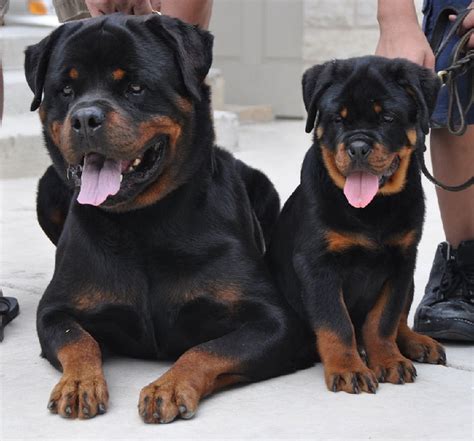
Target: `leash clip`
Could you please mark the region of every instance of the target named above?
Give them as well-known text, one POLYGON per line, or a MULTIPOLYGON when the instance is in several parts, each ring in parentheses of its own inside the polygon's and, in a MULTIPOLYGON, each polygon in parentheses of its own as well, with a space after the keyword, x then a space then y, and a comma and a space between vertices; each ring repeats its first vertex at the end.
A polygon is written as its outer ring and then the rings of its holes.
POLYGON ((438 71, 437 74, 438 78, 440 79, 444 86, 446 84, 447 80, 448 71, 446 70, 440 70, 442 71, 438 71))

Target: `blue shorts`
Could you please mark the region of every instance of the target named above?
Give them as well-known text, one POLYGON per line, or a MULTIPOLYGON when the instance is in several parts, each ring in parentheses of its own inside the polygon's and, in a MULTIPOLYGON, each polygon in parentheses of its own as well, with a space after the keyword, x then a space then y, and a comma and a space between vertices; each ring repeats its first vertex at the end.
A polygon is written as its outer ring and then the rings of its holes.
MULTIPOLYGON (((430 40, 436 20, 441 10, 447 7, 451 7, 459 11, 467 8, 472 0, 424 0, 423 9, 424 18, 423 23, 423 29, 429 41, 430 40)), ((448 100, 449 100, 447 88, 442 86, 431 120, 431 128, 442 128, 447 126, 448 100)), ((450 65, 452 49, 459 39, 457 36, 453 36, 451 40, 438 57, 435 68, 437 72, 450 65)), ((461 101, 465 105, 468 99, 469 87, 467 74, 458 78, 457 82, 459 89, 461 101)), ((467 124, 474 124, 474 106, 471 107, 466 117, 467 124)))

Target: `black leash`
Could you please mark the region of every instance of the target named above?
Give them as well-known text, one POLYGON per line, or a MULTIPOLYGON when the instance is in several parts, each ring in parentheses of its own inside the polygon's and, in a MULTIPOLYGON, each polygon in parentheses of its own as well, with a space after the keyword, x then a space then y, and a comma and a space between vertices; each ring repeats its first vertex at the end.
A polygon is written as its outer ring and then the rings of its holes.
MULTIPOLYGON (((474 29, 470 29, 459 41, 453 49, 451 62, 450 66, 439 72, 438 75, 442 82, 444 87, 449 87, 449 94, 447 126, 450 133, 459 136, 465 133, 467 127, 466 120, 466 116, 471 107, 474 103, 474 50, 467 50, 467 46, 470 36, 474 34, 474 29), (470 75, 469 88, 470 99, 466 106, 463 108, 456 83, 457 77, 466 74, 470 75), (453 109, 456 108, 460 121, 456 128, 453 109)), ((471 9, 467 9, 460 12, 453 8, 444 8, 439 14, 436 20, 430 44, 436 59, 460 27, 465 17, 470 13, 471 9), (453 14, 458 16, 447 33, 445 31, 450 22, 448 16, 453 14)), ((445 190, 454 192, 461 191, 474 184, 474 175, 461 185, 453 186, 446 185, 437 180, 427 169, 424 158, 424 153, 426 150, 426 146, 423 140, 422 144, 423 148, 417 150, 417 159, 421 169, 426 178, 434 184, 445 190)))
POLYGON ((454 186, 450 186, 442 183, 435 178, 431 174, 428 170, 425 163, 424 156, 424 152, 427 150, 424 142, 421 142, 423 148, 416 148, 416 156, 420 167, 423 173, 428 180, 435 185, 445 190, 453 192, 458 192, 464 190, 474 184, 474 176, 469 179, 461 185, 454 186))

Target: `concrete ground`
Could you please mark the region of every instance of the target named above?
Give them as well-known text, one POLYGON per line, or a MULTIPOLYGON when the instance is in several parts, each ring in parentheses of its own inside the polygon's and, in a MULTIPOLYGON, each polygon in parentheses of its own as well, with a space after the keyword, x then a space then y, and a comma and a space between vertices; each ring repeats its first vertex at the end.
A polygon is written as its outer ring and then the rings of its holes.
MULTIPOLYGON (((0 283, 5 295, 18 297, 21 307, 21 315, 5 329, 5 341, 0 345, 1 387, 0 439, 72 439, 76 440, 125 439, 408 439, 416 440, 427 439, 467 440, 473 438, 473 351, 470 345, 446 344, 448 367, 417 364, 418 376, 416 383, 404 385, 382 384, 376 395, 333 393, 326 390, 321 365, 293 374, 225 391, 203 401, 195 418, 166 425, 146 425, 141 422, 136 409, 140 389, 163 373, 171 364, 119 358, 106 362, 105 369, 111 398, 108 414, 86 421, 69 421, 48 413, 46 406, 49 393, 61 376, 41 357, 35 329, 35 311, 39 300, 52 275, 54 263, 54 249, 36 223, 34 204, 37 178, 0 180, 1 239, 0 252, 0 283)), ((273 123, 242 126, 240 130, 240 151, 235 155, 270 175, 284 201, 298 184, 301 162, 310 142, 302 121, 278 121, 273 123)), ((420 247, 416 279, 415 305, 420 300, 436 246, 443 236, 433 187, 425 181, 428 208, 424 234, 420 247)))

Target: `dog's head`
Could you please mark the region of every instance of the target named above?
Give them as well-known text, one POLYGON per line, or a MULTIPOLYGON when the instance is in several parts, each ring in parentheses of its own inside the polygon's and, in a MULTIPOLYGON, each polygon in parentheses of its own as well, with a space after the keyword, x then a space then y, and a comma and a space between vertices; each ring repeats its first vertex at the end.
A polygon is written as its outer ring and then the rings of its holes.
POLYGON ((369 204, 376 194, 389 195, 403 191, 412 152, 428 131, 430 116, 434 108, 440 84, 434 72, 403 59, 390 60, 382 57, 368 56, 344 60, 335 60, 308 69, 303 76, 303 96, 308 115, 306 131, 310 132, 315 127, 315 141, 320 147, 323 161, 329 175, 335 184, 343 190, 349 203, 354 207, 362 208, 369 204))
POLYGON ((34 94, 32 110, 39 109, 48 148, 58 171, 64 176, 67 169, 79 172, 81 186, 78 202, 110 209, 124 210, 149 205, 160 199, 187 180, 203 156, 191 143, 196 116, 196 109, 202 100, 207 100, 207 86, 202 85, 212 62, 212 36, 207 32, 169 17, 155 15, 140 17, 113 14, 113 15, 65 24, 39 43, 27 48, 25 66, 27 81, 34 94))

